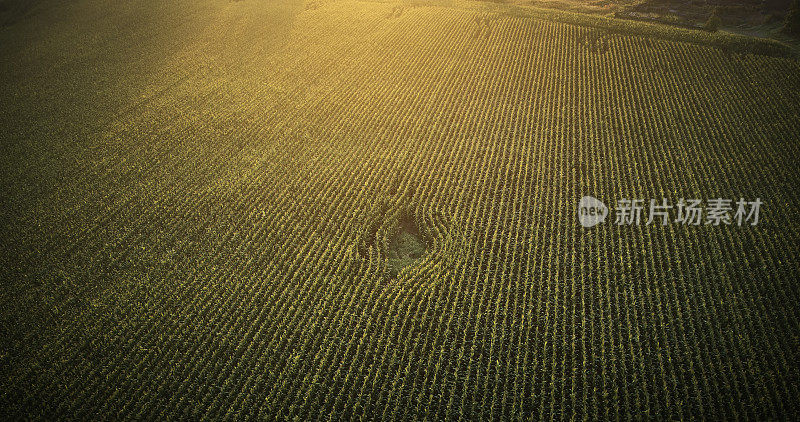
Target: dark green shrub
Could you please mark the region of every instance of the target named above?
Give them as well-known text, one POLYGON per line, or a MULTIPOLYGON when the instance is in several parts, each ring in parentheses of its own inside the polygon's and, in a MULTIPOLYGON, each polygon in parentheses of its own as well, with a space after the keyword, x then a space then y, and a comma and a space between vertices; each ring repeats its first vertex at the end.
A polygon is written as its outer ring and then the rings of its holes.
POLYGON ((800 0, 795 0, 792 5, 786 17, 784 25, 784 32, 791 35, 796 36, 800 36, 800 0))
POLYGON ((718 30, 721 23, 721 20, 719 16, 719 9, 715 7, 712 13, 704 25, 705 30, 713 32, 718 30))

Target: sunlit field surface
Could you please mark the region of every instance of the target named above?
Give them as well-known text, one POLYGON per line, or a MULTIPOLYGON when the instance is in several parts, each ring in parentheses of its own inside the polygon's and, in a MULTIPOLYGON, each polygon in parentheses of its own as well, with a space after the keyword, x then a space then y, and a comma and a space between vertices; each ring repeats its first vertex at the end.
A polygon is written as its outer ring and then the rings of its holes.
POLYGON ((2 209, 2 337, 0 409, 11 418, 98 420, 291 419, 588 419, 782 419, 800 413, 800 172, 800 67, 796 58, 772 44, 728 36, 490 3, 333 1, 41 1, 0 28, 0 102, 2 209), (762 198, 761 220, 757 226, 614 225, 612 220, 587 230, 578 224, 576 206, 585 194, 612 204, 620 198, 762 198))

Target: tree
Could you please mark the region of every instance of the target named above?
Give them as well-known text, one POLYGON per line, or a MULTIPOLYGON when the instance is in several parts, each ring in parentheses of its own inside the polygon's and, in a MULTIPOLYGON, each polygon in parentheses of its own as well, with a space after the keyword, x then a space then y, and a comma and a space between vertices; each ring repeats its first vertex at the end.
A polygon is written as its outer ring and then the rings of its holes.
POLYGON ((795 0, 792 5, 786 17, 784 26, 783 30, 787 33, 796 36, 800 36, 800 0, 795 0))
POLYGON ((721 19, 719 17, 719 8, 715 7, 712 13, 709 17, 704 26, 704 29, 708 31, 717 31, 721 23, 721 19))

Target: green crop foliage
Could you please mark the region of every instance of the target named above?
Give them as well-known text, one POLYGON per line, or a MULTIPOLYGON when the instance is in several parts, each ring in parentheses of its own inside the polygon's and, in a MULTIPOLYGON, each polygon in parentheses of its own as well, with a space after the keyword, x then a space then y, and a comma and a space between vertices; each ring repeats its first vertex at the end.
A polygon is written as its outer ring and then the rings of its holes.
POLYGON ((563 420, 782 420, 800 414, 800 291, 798 285, 800 246, 800 64, 785 44, 718 32, 696 31, 490 2, 274 1, 41 1, 0 30, 3 217, 0 412, 11 420, 563 420), (610 204, 620 198, 760 198, 764 201, 759 226, 599 225, 587 230, 578 224, 576 205, 585 194, 610 204))

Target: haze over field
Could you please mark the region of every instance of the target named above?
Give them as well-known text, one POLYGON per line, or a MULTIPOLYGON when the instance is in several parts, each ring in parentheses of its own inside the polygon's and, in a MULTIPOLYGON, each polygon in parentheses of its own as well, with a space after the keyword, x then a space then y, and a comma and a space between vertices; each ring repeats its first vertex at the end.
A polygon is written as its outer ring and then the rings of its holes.
POLYGON ((0 1, 0 126, 2 133, 1 353, 0 412, 14 419, 376 419, 380 420, 659 419, 789 419, 800 410, 799 232, 800 66, 792 48, 780 42, 546 9, 481 2, 185 0, 171 1, 42 0, 30 3, 0 1), (733 199, 730 224, 645 224, 650 198, 677 203, 680 198, 733 199), (606 221, 590 228, 579 225, 578 203, 588 195, 612 209, 606 221), (615 224, 618 199, 644 199, 642 224, 615 224), (759 224, 735 224, 736 201, 762 201, 759 224))

